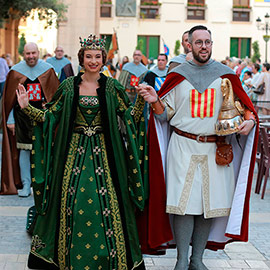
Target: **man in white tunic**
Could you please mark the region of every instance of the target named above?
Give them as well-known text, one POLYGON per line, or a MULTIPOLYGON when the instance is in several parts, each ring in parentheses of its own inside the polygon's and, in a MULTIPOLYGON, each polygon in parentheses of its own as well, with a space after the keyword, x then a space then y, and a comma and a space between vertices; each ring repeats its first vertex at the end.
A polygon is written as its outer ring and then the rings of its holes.
MULTIPOLYGON (((248 217, 248 202, 256 149, 256 134, 254 127, 256 123, 255 116, 256 114, 252 104, 242 88, 239 80, 231 69, 211 59, 212 45, 211 33, 205 26, 195 26, 189 32, 189 47, 193 55, 193 60, 184 63, 174 69, 166 80, 161 90, 161 100, 157 95, 155 91, 149 86, 140 85, 137 89, 146 101, 150 103, 154 113, 154 124, 158 140, 158 148, 162 157, 167 193, 166 211, 172 218, 172 229, 178 252, 175 270, 207 270, 201 259, 208 240, 208 248, 213 243, 212 249, 224 248, 226 243, 237 239, 246 241, 247 236, 246 227, 241 227, 246 221, 246 214, 248 217), (237 142, 235 135, 230 137, 235 155, 241 156, 241 158, 235 158, 234 163, 229 166, 221 166, 216 164, 216 143, 219 138, 215 134, 215 126, 223 100, 221 89, 222 78, 229 78, 233 85, 235 95, 241 101, 245 108, 244 121, 239 127, 238 134, 245 135, 240 142, 244 148, 244 153, 238 154, 242 151, 237 142), (192 254, 188 264, 188 252, 190 243, 192 243, 192 254), (247 164, 245 176, 239 169, 243 164, 247 164), (239 163, 244 154, 248 157, 246 163, 239 163), (253 133, 249 141, 248 133, 253 133), (238 186, 245 187, 241 191, 238 186)), ((150 182, 151 180, 151 156, 149 156, 150 168, 150 182)), ((155 171, 159 170, 156 164, 155 171)))

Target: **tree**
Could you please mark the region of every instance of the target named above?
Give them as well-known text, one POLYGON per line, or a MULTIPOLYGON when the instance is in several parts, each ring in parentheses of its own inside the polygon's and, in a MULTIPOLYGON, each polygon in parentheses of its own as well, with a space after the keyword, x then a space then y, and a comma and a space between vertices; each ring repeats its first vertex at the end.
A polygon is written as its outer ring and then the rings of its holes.
POLYGON ((259 51, 259 46, 258 41, 254 41, 252 44, 253 54, 251 59, 254 64, 258 58, 259 60, 261 56, 261 55, 259 51))
POLYGON ((29 16, 32 9, 39 9, 39 18, 42 20, 46 20, 48 26, 52 24, 54 12, 58 15, 58 19, 64 18, 64 14, 67 8, 64 4, 59 2, 59 0, 4 0, 0 0, 0 20, 3 24, 4 21, 9 19, 14 20, 29 16))
POLYGON ((176 40, 175 44, 174 53, 176 56, 180 54, 180 40, 176 40))
POLYGON ((55 12, 57 15, 57 21, 65 19, 64 15, 67 9, 67 6, 60 2, 62 0, 0 0, 0 28, 4 28, 4 35, 8 37, 8 40, 12 40, 13 43, 6 46, 4 38, 4 44, 1 44, 3 48, 9 51, 13 57, 13 61, 17 62, 18 58, 18 33, 19 33, 18 29, 19 23, 21 18, 25 18, 30 15, 31 11, 34 9, 38 10, 39 20, 45 20, 47 27, 51 25, 55 18, 55 12))
POLYGON ((144 48, 143 40, 139 39, 136 47, 136 50, 141 50, 139 51, 143 52, 144 48))
POLYGON ((19 46, 18 51, 20 55, 23 55, 24 47, 26 43, 25 35, 26 34, 22 33, 19 43, 19 46))

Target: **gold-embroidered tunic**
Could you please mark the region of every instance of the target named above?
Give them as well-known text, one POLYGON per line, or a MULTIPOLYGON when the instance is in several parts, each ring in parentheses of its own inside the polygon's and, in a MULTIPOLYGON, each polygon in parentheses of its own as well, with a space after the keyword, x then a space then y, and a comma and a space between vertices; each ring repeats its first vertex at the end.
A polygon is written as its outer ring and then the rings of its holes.
MULTIPOLYGON (((216 164, 215 157, 216 143, 199 143, 195 140, 188 139, 173 132, 170 141, 168 148, 166 177, 167 181, 167 212, 173 214, 186 215, 184 214, 198 215, 203 214, 207 218, 225 216, 229 215, 235 187, 235 180, 233 166, 220 166, 216 164)), ((194 134, 212 135, 216 133, 214 129, 216 123, 221 105, 223 100, 220 88, 221 82, 221 77, 212 82, 209 86, 203 93, 198 92, 186 79, 176 87, 163 99, 167 106, 168 118, 171 125, 183 131, 194 134)))

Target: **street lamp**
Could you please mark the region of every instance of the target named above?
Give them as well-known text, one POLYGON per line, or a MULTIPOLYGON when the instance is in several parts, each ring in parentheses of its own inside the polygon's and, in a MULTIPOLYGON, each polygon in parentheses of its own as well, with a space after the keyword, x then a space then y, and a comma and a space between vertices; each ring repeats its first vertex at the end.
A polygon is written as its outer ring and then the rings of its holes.
POLYGON ((270 18, 270 16, 267 12, 265 16, 265 21, 263 24, 260 18, 259 16, 256 21, 258 30, 265 30, 265 34, 266 33, 263 37, 264 41, 266 42, 265 53, 265 62, 267 62, 267 42, 269 41, 270 37, 268 34, 268 30, 270 30, 269 24, 270 18))

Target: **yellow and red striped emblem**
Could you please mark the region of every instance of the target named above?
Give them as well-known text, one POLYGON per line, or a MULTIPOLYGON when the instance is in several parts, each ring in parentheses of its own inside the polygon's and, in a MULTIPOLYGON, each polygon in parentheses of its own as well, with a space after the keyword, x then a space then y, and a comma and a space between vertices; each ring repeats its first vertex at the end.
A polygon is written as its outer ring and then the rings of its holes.
POLYGON ((199 93, 196 89, 192 89, 190 92, 190 103, 191 117, 194 118, 198 117, 202 118, 209 117, 213 117, 215 110, 216 89, 212 88, 207 88, 203 93, 199 93))

